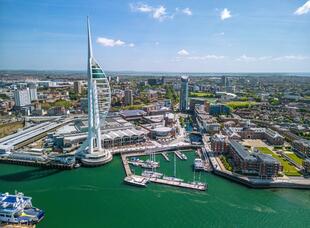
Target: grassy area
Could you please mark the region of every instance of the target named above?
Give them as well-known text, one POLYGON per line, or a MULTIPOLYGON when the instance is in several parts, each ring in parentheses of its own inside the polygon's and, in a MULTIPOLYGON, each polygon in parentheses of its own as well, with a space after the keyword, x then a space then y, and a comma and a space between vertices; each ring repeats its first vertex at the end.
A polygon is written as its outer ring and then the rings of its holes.
POLYGON ((265 154, 268 154, 275 158, 280 162, 283 167, 283 171, 285 175, 290 176, 301 176, 301 175, 296 168, 292 165, 286 160, 284 160, 284 158, 279 155, 274 153, 269 149, 265 147, 259 147, 258 150, 265 154))
POLYGON ((231 171, 233 170, 233 168, 231 164, 230 164, 225 156, 220 156, 220 159, 226 169, 226 170, 231 171))
POLYGON ((9 123, 0 125, 0 138, 4 137, 17 131, 18 129, 23 127, 24 126, 23 122, 12 122, 14 123, 9 123))
POLYGON ((206 92, 191 92, 189 96, 191 97, 206 98, 213 98, 215 97, 214 94, 206 92))
POLYGON ((227 102, 226 105, 233 109, 247 108, 256 104, 256 102, 244 101, 230 101, 232 102, 227 102))
POLYGON ((303 159, 299 157, 294 153, 287 153, 285 154, 297 163, 297 164, 302 165, 303 161, 303 159))

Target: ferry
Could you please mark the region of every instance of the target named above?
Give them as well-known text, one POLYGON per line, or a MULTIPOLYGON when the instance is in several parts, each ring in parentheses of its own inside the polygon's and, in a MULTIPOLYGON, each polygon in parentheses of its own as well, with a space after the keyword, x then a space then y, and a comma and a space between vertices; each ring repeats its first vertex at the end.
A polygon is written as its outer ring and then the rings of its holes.
POLYGON ((204 169, 204 165, 202 159, 198 158, 195 158, 194 163, 194 169, 197 170, 203 170, 204 169))
POLYGON ((160 178, 164 175, 161 173, 152 171, 144 170, 141 175, 145 177, 154 178, 160 178))
POLYGON ((130 175, 132 176, 126 176, 124 180, 127 184, 129 184, 142 187, 146 187, 148 185, 146 185, 149 179, 144 177, 135 175, 130 175))
POLYGON ((17 191, 15 195, 11 195, 8 193, 0 193, 0 224, 2 223, 15 224, 29 224, 31 225, 39 223, 44 217, 44 211, 39 209, 32 206, 32 198, 26 196, 25 197, 23 193, 17 193, 17 191))
POLYGON ((184 180, 179 178, 167 176, 165 176, 161 179, 171 181, 181 182, 184 182, 184 180))

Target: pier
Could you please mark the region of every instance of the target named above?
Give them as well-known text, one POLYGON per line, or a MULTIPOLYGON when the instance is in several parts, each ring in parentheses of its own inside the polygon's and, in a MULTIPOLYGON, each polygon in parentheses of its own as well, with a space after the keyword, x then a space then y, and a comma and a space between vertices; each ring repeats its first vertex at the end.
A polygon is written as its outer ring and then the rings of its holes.
POLYGON ((160 154, 164 157, 164 158, 166 161, 170 161, 170 160, 166 152, 164 152, 160 154))
POLYGON ((207 189, 206 185, 196 184, 192 183, 178 182, 180 181, 167 180, 156 178, 150 178, 150 181, 154 183, 162 184, 166 185, 179 187, 191 189, 195 190, 204 191, 207 189))
POLYGON ((130 167, 130 166, 127 160, 127 156, 123 154, 121 154, 121 158, 124 168, 126 175, 127 176, 131 176, 132 174, 130 167))

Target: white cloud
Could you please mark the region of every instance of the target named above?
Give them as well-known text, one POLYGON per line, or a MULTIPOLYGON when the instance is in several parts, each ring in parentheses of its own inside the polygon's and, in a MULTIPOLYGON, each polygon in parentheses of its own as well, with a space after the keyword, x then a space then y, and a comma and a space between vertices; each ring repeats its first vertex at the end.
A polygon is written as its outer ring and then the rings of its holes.
POLYGON ((190 8, 184 8, 182 11, 182 13, 187 14, 185 15, 191 16, 192 14, 192 12, 190 8))
POLYGON ((189 54, 189 52, 184 49, 182 49, 176 53, 180 56, 188 56, 189 54))
POLYGON ((223 32, 219 32, 221 33, 216 33, 213 35, 218 36, 224 36, 226 34, 223 32))
POLYGON ((309 59, 309 57, 300 55, 288 55, 286 56, 282 56, 274 58, 272 59, 276 61, 287 60, 304 60, 309 59))
POLYGON ((154 8, 153 13, 153 18, 158 19, 160 21, 164 20, 166 16, 167 12, 166 13, 166 8, 163 6, 159 6, 158 8, 154 8))
POLYGON ((305 4, 298 8, 294 13, 294 14, 299 15, 308 14, 306 13, 310 12, 310 0, 308 0, 305 4))
POLYGON ((156 40, 155 45, 159 45, 159 42, 157 41, 156 40))
POLYGON ((247 62, 251 61, 255 61, 258 60, 254 57, 251 57, 244 54, 235 60, 240 61, 246 61, 247 62))
POLYGON ((150 15, 155 19, 162 21, 167 18, 167 14, 166 9, 165 7, 161 5, 157 7, 150 6, 146 4, 142 3, 138 3, 132 4, 131 2, 130 7, 133 12, 137 12, 146 13, 150 15))
POLYGON ((236 61, 252 62, 259 61, 267 61, 265 60, 273 61, 277 61, 294 60, 305 60, 310 58, 306 56, 296 55, 291 55, 275 57, 269 56, 254 57, 243 54, 243 55, 237 58, 236 61))
MULTIPOLYGON (((127 43, 123 41, 118 39, 119 40, 116 40, 104 37, 98 37, 96 41, 97 43, 102 45, 106 47, 112 47, 121 46, 125 46, 126 44, 127 43)), ((136 46, 132 43, 130 43, 126 46, 132 47, 136 46)))
POLYGON ((222 12, 221 10, 220 16, 221 20, 224 20, 232 17, 231 14, 231 12, 226 8, 224 8, 222 12))
POLYGON ((132 12, 137 12, 144 13, 149 15, 153 18, 159 21, 163 21, 166 19, 172 19, 174 18, 176 14, 184 14, 190 16, 192 15, 192 12, 190 8, 188 8, 188 7, 181 10, 178 8, 175 9, 175 12, 168 12, 166 7, 162 5, 160 5, 157 7, 151 6, 144 3, 131 3, 130 6, 132 12))
POLYGON ((195 60, 206 60, 211 59, 218 60, 226 58, 224 57, 226 56, 211 55, 205 55, 203 56, 189 56, 188 59, 195 60))

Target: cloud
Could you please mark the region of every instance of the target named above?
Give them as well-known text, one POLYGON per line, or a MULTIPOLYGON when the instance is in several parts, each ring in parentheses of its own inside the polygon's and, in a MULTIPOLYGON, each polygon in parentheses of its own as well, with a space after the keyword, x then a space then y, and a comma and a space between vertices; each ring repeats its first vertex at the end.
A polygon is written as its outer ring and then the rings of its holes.
POLYGON ((296 55, 291 55, 275 57, 269 56, 254 57, 248 56, 244 54, 243 55, 237 58, 236 61, 252 62, 263 61, 269 60, 270 61, 276 61, 299 60, 305 60, 310 58, 306 56, 296 55))
POLYGON ((188 8, 188 7, 181 10, 178 8, 175 9, 175 12, 171 13, 168 12, 166 7, 162 5, 160 5, 156 7, 148 5, 144 3, 131 3, 130 6, 131 11, 133 12, 137 12, 144 13, 149 15, 153 18, 159 21, 163 21, 166 19, 173 19, 176 14, 184 14, 190 16, 192 15, 192 12, 190 8, 188 8))
POLYGON ((133 12, 137 12, 146 13, 152 16, 152 18, 156 19, 160 21, 162 21, 168 17, 167 14, 166 9, 165 7, 161 5, 157 7, 153 7, 143 3, 134 3, 136 4, 131 3, 130 6, 130 7, 133 12))
POLYGON ((187 14, 185 15, 191 16, 192 14, 192 12, 190 8, 184 8, 182 11, 182 13, 187 14))
POLYGON ((221 20, 224 20, 232 17, 231 14, 231 12, 226 8, 224 8, 222 12, 221 10, 220 16, 221 20))
POLYGON ((221 33, 216 33, 213 35, 218 36, 224 36, 226 34, 223 32, 219 32, 221 33))
POLYGON ((309 57, 300 55, 289 55, 285 56, 282 56, 274 58, 273 59, 274 61, 289 60, 304 60, 309 59, 309 57))
POLYGON ((308 0, 305 4, 298 8, 294 13, 294 14, 299 15, 308 14, 306 13, 310 12, 310 0, 308 0))
POLYGON ((136 46, 132 43, 126 44, 127 43, 123 41, 118 39, 119 40, 116 40, 104 37, 98 37, 96 41, 97 43, 106 47, 110 47, 125 46, 133 47, 136 46))
POLYGON ((189 52, 184 49, 182 49, 176 53, 180 56, 188 56, 189 54, 189 52))
POLYGON ((206 60, 211 59, 218 60, 226 58, 224 57, 226 56, 211 55, 205 55, 203 56, 189 56, 188 59, 195 60, 206 60))

